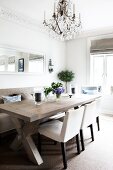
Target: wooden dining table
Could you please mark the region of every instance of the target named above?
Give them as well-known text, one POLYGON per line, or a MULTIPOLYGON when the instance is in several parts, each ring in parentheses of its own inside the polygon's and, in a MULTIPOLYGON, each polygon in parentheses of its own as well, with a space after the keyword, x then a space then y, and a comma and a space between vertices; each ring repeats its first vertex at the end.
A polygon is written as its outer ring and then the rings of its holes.
POLYGON ((60 112, 65 112, 72 108, 76 108, 76 107, 90 102, 100 97, 100 95, 96 94, 98 95, 75 95, 71 97, 73 98, 65 97, 60 97, 62 98, 58 101, 40 102, 42 103, 37 104, 32 100, 26 100, 19 102, 3 104, 0 104, 0 112, 5 113, 6 113, 11 116, 13 122, 17 131, 17 135, 13 142, 12 142, 11 147, 13 150, 17 150, 21 147, 22 143, 24 147, 30 160, 36 164, 40 165, 41 164, 43 163, 42 157, 41 156, 36 145, 35 144, 32 138, 32 135, 38 133, 38 127, 41 121, 44 119, 54 115, 60 112))

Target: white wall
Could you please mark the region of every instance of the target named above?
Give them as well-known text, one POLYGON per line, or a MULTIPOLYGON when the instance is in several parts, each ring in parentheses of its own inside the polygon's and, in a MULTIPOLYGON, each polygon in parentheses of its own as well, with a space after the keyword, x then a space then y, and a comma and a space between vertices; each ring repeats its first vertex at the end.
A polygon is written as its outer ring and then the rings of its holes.
POLYGON ((33 86, 41 86, 50 84, 51 82, 56 80, 57 78, 56 74, 62 69, 65 68, 65 43, 56 41, 51 39, 46 35, 35 30, 31 30, 31 29, 21 25, 11 22, 0 19, 0 45, 7 45, 12 47, 17 48, 24 51, 25 50, 31 52, 36 51, 34 52, 44 53, 46 58, 46 71, 44 75, 27 75, 29 74, 18 75, 10 74, 6 75, 0 74, 0 88, 18 87, 33 86), (48 61, 51 57, 54 65, 54 72, 50 74, 49 72, 48 74, 48 61))
POLYGON ((81 39, 71 40, 73 41, 68 41, 66 44, 66 52, 67 62, 66 64, 68 69, 72 70, 75 74, 75 80, 71 83, 74 84, 78 87, 78 90, 80 90, 81 85, 82 85, 86 84, 87 78, 87 61, 86 63, 87 59, 87 39, 85 38, 79 38, 81 39))

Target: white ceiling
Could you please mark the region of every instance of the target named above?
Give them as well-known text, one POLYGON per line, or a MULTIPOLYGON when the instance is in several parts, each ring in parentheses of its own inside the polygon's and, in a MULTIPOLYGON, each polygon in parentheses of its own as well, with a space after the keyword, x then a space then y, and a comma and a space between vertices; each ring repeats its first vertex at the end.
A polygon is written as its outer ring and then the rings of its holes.
MULTIPOLYGON (((82 29, 86 31, 87 29, 87 31, 109 28, 113 27, 113 0, 72 0, 76 2, 75 6, 76 6, 77 11, 79 11, 81 15, 82 23, 82 29)), ((34 19, 41 23, 43 22, 43 18, 44 10, 46 11, 46 17, 48 18, 52 15, 53 9, 54 0, 0 0, 0 6, 13 10, 16 12, 18 12, 24 15, 34 19)))

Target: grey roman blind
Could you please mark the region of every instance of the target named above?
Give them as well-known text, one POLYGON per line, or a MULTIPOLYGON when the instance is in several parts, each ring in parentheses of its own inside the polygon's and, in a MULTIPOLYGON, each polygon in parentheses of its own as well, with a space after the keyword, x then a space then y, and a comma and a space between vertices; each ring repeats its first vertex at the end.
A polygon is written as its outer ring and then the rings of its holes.
POLYGON ((96 53, 106 53, 113 52, 113 38, 105 38, 107 39, 93 40, 91 42, 90 53, 93 53, 91 54, 96 53))

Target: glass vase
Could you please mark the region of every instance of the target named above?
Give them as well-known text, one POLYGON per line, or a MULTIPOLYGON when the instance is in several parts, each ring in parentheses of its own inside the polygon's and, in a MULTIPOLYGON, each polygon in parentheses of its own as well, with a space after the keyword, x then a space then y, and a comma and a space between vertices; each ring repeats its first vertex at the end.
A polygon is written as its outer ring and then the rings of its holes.
POLYGON ((48 94, 47 96, 46 94, 44 101, 47 102, 48 102, 49 98, 48 94))
POLYGON ((59 101, 61 96, 61 94, 56 94, 56 101, 59 101))

